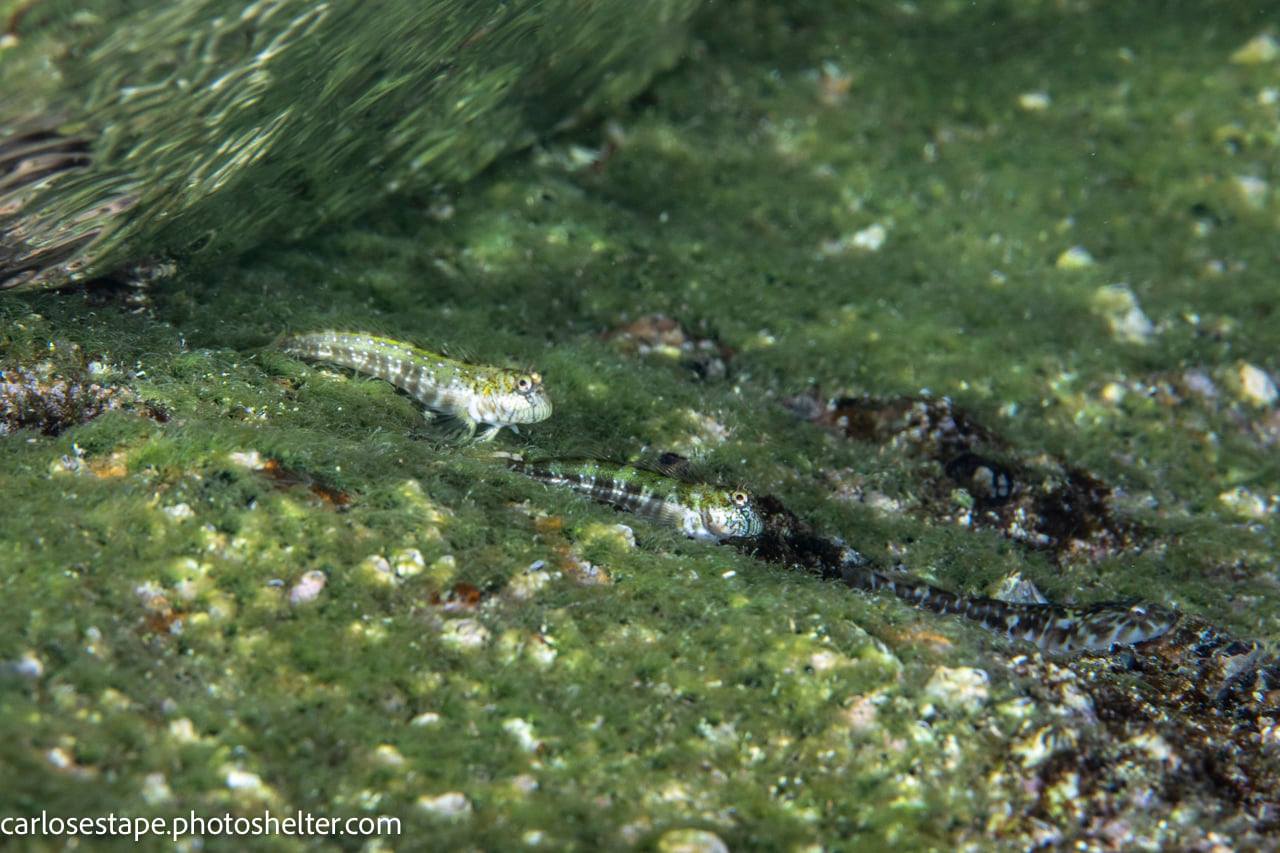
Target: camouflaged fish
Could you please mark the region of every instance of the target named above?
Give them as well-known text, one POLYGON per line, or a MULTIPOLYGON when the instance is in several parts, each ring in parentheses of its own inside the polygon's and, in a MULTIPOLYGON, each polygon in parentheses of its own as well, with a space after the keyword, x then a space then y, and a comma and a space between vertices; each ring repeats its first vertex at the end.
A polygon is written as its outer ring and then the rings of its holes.
POLYGON ((763 529, 761 517, 755 510, 751 496, 745 491, 692 482, 641 468, 594 461, 560 461, 530 462, 511 460, 506 463, 513 470, 552 486, 563 487, 619 509, 657 520, 694 539, 709 541, 750 538, 759 535, 763 529))
POLYGON ((1174 612, 1149 604, 1100 604, 1077 608, 1051 604, 1013 603, 995 599, 957 595, 906 575, 891 575, 861 566, 851 566, 844 571, 844 580, 851 586, 874 591, 885 591, 917 607, 937 613, 958 615, 976 622, 986 628, 1014 639, 1029 642, 1049 654, 1069 654, 1090 651, 1109 651, 1118 646, 1136 645, 1162 636, 1172 628, 1178 617, 1174 612))
POLYGON ((425 407, 428 416, 456 422, 462 426, 467 440, 487 441, 493 439, 501 428, 534 423, 547 419, 552 414, 552 404, 546 395, 540 374, 466 363, 401 342, 368 334, 326 331, 287 338, 282 345, 283 351, 307 360, 332 363, 384 380, 409 394, 425 407))

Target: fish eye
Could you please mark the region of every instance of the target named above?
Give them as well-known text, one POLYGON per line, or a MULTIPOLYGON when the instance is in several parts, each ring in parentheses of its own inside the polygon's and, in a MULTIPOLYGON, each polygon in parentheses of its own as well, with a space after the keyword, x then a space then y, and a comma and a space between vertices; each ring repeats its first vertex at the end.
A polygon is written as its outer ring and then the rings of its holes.
POLYGON ((521 376, 517 381, 517 389, 521 392, 527 392, 533 387, 533 380, 527 376, 521 376))
POLYGON ((737 491, 732 494, 731 499, 734 504, 740 507, 748 505, 749 497, 744 491, 737 491))

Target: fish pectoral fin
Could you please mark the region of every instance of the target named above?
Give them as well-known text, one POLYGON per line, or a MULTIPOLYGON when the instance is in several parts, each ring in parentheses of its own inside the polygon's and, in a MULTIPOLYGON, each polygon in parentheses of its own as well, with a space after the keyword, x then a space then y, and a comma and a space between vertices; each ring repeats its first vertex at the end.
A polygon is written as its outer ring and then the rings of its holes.
POLYGON ((431 410, 430 420, 434 429, 448 436, 451 440, 455 439, 463 443, 469 443, 477 433, 477 423, 467 416, 438 410, 431 410))
POLYGON ((664 501, 658 506, 653 514, 661 521, 677 528, 688 535, 689 521, 688 516, 689 510, 679 505, 664 501))

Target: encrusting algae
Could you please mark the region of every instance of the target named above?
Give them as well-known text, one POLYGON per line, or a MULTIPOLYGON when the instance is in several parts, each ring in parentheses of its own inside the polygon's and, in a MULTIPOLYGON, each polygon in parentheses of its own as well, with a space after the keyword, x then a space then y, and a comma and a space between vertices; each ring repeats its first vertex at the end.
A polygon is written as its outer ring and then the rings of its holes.
MULTIPOLYGON (((246 165, 213 197, 199 186, 187 216, 145 197, 76 257, 55 257, 96 223, 50 216, 69 227, 35 248, 40 287, 83 258, 104 272, 173 248, 179 276, 136 314, 118 287, 0 295, 0 368, 16 387, 0 460, 0 617, 1 798, 19 815, 288 811, 401 817, 402 838, 348 840, 374 849, 422 837, 441 847, 890 849, 1270 849, 1280 820, 1280 672, 1272 655, 1277 623, 1277 409, 1265 382, 1234 382, 1246 363, 1276 379, 1277 325, 1258 307, 1273 304, 1275 64, 1232 64, 1231 53, 1278 22, 1239 0, 1216 5, 1212 27, 1182 26, 1204 9, 1097 3, 734 3, 705 5, 694 52, 641 103, 612 100, 610 128, 583 126, 456 188, 447 138, 456 112, 498 153, 526 126, 558 123, 566 111, 480 113, 467 93, 539 105, 519 68, 470 62, 509 40, 507 3, 490 26, 460 20, 430 102, 457 108, 425 126, 393 96, 378 113, 342 123, 354 142, 406 144, 388 114, 439 155, 393 206, 381 202, 400 175, 326 134, 288 150, 296 121, 261 147, 226 152, 246 165), (479 455, 421 439, 419 406, 381 381, 339 381, 263 344, 287 330, 380 330, 456 357, 454 345, 545 374, 554 417, 499 440, 532 461, 599 454, 623 462, 682 447, 750 495, 762 533, 712 547, 529 479, 479 455), (1125 282, 1153 326, 1145 344, 1124 340, 1088 295, 1125 282), (1040 650, 1109 640, 1170 612, 1091 602, 1140 600, 1178 611, 1173 629, 1145 643, 1058 658, 1040 650), (65 406, 44 388, 58 380, 121 389, 120 406, 65 406), (812 385, 825 388, 818 431, 783 415, 778 402, 812 385), (1035 582, 1056 605, 983 601, 1014 574, 1035 582), (330 202, 355 186, 371 212, 347 228, 330 202), (301 206, 332 223, 321 238, 291 241, 301 206), (1072 245, 1089 247, 1093 265, 1060 270, 1053 259, 1072 245), (249 225, 262 251, 233 260, 249 225), (1042 627, 1068 634, 1030 642, 1010 635, 1042 627), (1045 107, 1028 112, 1019 95, 1041 92, 1045 107), (774 492, 813 528, 787 519, 774 492)), ((0 40, 5 81, 61 84, 32 58, 39 38, 96 74, 92 43, 118 19, 102 14, 57 27, 63 4, 0 0, 0 19, 30 9, 0 40)), ((171 80, 170 103, 197 106, 209 93, 181 50, 130 37, 156 74, 125 80, 137 106, 171 80)), ((109 118, 112 138, 86 122, 61 125, 66 140, 89 140, 94 171, 138 140, 185 158, 173 135, 109 118)), ((292 4, 243 3, 209 43, 253 60, 292 4)), ((412 33, 352 58, 388 80, 417 46, 412 33)), ((52 176, 46 193, 90 210, 75 170, 52 176)), ((307 104, 226 113, 248 144, 262 114, 307 104)), ((123 81, 108 73, 98 89, 113 98, 123 81)), ((222 850, 234 838, 181 841, 222 850)))

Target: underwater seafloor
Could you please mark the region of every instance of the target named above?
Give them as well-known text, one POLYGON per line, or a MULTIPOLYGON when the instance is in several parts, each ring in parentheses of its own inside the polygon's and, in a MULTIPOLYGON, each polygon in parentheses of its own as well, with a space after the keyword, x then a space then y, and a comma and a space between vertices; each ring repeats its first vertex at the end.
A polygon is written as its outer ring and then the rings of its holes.
MULTIPOLYGON (((393 814, 404 820, 401 837, 271 839, 272 849, 646 849, 1273 848, 1280 844, 1280 698, 1237 676, 1274 652, 1279 629, 1280 425, 1276 264, 1280 123, 1280 15, 1249 3, 813 3, 720 2, 699 14, 687 58, 613 115, 507 159, 453 192, 402 197, 347 226, 179 274, 144 291, 112 286, 0 297, 0 661, 0 801, 6 814, 393 814), (1059 603, 1143 600, 1263 646, 1210 673, 1170 645, 1058 659, 974 627, 678 535, 511 474, 486 455, 493 451, 641 459, 674 449, 716 479, 775 495, 821 530, 951 589, 982 595, 1019 576, 1059 603), (306 365, 271 348, 282 332, 362 329, 544 373, 555 416, 479 449, 439 441, 410 399, 377 381, 306 365), (1010 510, 974 493, 942 448, 957 421, 980 434, 982 459, 1016 472, 1025 500, 1010 510)), ((243 839, 209 836, 187 848, 238 849, 243 839)))

